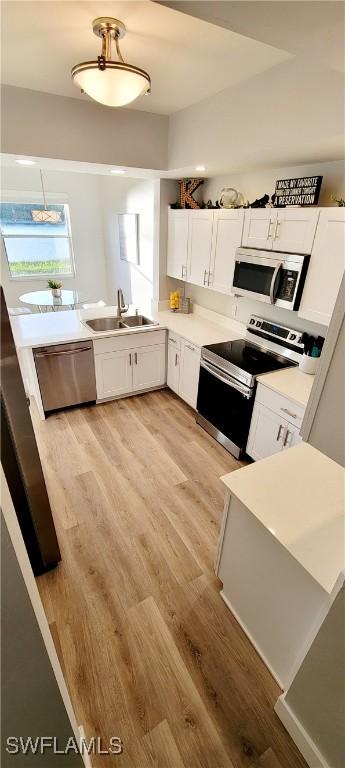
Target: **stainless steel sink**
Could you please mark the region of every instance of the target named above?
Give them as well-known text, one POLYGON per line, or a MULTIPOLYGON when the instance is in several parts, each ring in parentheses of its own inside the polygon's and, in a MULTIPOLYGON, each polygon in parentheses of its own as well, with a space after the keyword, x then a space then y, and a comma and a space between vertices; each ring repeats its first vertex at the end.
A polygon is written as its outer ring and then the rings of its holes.
POLYGON ((135 315, 121 318, 115 317, 104 317, 85 320, 85 324, 95 332, 104 332, 116 330, 128 330, 129 328, 133 328, 145 326, 155 325, 154 321, 142 315, 135 315))
POLYGON ((85 320, 85 324, 90 327, 93 331, 97 332, 117 330, 126 330, 128 326, 125 326, 123 321, 119 318, 115 317, 103 317, 101 318, 96 318, 88 320, 85 320))
POLYGON ((122 321, 124 325, 131 328, 151 325, 155 325, 154 321, 142 315, 136 315, 134 316, 124 316, 122 321))

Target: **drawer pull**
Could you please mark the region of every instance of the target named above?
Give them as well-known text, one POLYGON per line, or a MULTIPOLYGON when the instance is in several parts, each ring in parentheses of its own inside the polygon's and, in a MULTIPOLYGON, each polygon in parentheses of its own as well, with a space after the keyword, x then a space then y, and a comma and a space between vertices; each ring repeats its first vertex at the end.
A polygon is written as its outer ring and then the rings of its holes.
POLYGON ((172 341, 170 342, 177 343, 176 341, 177 340, 171 337, 169 337, 169 342, 172 341))
POLYGON ((184 345, 190 350, 194 352, 195 351, 195 347, 192 346, 188 344, 184 345))
POLYGON ((295 419, 298 418, 298 415, 294 413, 293 413, 286 408, 281 408, 280 410, 290 416, 290 417, 295 419))
POLYGON ((282 430, 283 430, 283 425, 280 425, 278 431, 276 439, 277 443, 280 439, 282 430))

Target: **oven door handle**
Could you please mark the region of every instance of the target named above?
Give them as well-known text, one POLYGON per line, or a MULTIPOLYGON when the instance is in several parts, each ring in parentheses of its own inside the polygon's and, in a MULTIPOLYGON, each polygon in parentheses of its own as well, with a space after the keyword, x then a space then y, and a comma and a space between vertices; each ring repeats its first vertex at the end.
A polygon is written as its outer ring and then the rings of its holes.
POLYGON ((253 390, 243 385, 231 378, 226 376, 226 374, 222 375, 212 366, 205 361, 202 358, 199 365, 222 382, 241 393, 242 395, 248 399, 252 398, 253 390))
POLYGON ((269 295, 271 304, 275 304, 275 298, 274 291, 277 278, 279 272, 282 267, 282 263, 278 263, 275 268, 273 273, 271 282, 269 295))

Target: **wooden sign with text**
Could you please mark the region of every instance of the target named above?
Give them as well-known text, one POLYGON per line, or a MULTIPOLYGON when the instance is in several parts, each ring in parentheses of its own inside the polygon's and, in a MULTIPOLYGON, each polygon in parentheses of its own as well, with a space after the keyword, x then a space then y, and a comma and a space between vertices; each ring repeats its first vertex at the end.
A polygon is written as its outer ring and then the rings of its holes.
POLYGON ((319 197, 322 180, 322 176, 306 177, 279 180, 276 182, 274 207, 283 207, 292 205, 301 206, 316 205, 318 201, 319 197))

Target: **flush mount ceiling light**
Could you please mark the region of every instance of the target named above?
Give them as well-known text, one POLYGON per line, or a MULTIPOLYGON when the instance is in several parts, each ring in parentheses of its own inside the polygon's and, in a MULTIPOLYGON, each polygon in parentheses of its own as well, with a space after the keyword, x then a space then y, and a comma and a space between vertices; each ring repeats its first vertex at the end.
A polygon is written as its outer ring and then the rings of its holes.
POLYGON ((107 106, 118 107, 128 104, 140 96, 150 92, 151 83, 149 75, 143 70, 133 65, 125 63, 120 51, 119 41, 126 33, 125 25, 120 21, 111 17, 99 17, 94 20, 92 24, 94 34, 101 38, 102 42, 101 54, 96 60, 83 62, 73 67, 71 74, 73 82, 93 99, 107 106), (114 62, 111 58, 111 50, 112 40, 115 44, 118 60, 114 62))

